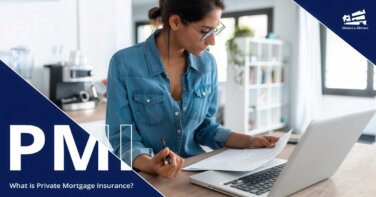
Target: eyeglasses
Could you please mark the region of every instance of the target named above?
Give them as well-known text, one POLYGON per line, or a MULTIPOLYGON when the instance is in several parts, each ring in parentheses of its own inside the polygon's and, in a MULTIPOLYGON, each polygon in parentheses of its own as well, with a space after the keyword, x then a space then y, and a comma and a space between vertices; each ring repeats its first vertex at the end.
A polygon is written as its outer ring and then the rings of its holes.
POLYGON ((196 28, 187 21, 183 19, 182 21, 193 28, 193 29, 201 34, 202 34, 201 42, 203 40, 205 40, 210 37, 210 36, 214 34, 216 36, 220 33, 221 33, 222 30, 225 29, 225 25, 221 22, 220 21, 220 25, 216 28, 212 30, 208 31, 206 31, 200 30, 196 28))

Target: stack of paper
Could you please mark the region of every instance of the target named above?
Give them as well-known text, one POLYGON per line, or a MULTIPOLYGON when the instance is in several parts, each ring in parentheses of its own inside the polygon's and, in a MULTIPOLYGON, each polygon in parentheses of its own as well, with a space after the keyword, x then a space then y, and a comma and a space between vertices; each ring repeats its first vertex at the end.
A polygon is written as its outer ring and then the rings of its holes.
POLYGON ((230 149, 208 158, 183 168, 183 170, 191 171, 204 170, 211 170, 234 171, 251 171, 267 163, 276 157, 283 149, 287 143, 291 133, 291 129, 290 131, 279 139, 274 148, 248 149, 230 149))

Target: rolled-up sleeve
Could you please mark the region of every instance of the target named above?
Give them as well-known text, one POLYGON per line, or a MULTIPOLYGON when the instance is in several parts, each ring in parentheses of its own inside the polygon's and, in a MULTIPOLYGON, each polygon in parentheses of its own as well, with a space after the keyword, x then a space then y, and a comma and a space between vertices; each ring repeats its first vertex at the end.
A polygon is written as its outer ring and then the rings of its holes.
POLYGON ((217 66, 215 61, 213 57, 212 57, 213 77, 213 84, 214 84, 212 92, 210 96, 209 103, 209 108, 207 113, 203 121, 196 131, 195 135, 195 139, 202 145, 208 146, 214 149, 221 148, 224 146, 228 138, 231 133, 231 129, 225 128, 216 122, 215 116, 217 111, 217 92, 218 87, 217 78, 217 66))
POLYGON ((115 54, 111 59, 108 73, 107 92, 106 124, 109 126, 109 132, 108 139, 114 150, 114 153, 118 156, 130 166, 137 157, 143 154, 153 157, 153 152, 151 148, 147 148, 143 145, 141 136, 135 125, 131 110, 127 90, 127 85, 125 82, 126 75, 124 71, 125 69, 124 65, 119 62, 115 54))

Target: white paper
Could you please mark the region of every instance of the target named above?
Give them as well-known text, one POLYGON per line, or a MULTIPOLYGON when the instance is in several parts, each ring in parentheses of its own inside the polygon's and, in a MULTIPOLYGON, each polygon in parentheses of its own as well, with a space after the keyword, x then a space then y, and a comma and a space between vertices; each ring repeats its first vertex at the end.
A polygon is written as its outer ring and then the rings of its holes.
POLYGON ((267 163, 277 156, 284 148, 287 143, 290 136, 292 130, 291 130, 280 138, 276 144, 274 148, 248 149, 230 149, 208 158, 183 168, 183 170, 191 171, 204 170, 211 170, 234 171, 251 171, 267 163))

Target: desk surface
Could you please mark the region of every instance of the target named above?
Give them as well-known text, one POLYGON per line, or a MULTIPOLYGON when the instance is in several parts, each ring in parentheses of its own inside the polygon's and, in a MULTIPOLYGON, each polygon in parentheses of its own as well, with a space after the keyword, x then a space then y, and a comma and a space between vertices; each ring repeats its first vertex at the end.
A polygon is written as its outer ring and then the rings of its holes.
MULTIPOLYGON (((307 188, 291 196, 326 197, 332 197, 336 196, 341 197, 347 196, 349 197, 360 196, 364 197, 376 195, 376 188, 374 185, 376 182, 376 146, 356 143, 342 165, 332 177, 307 188)), ((192 197, 197 196, 214 197, 226 195, 193 184, 189 182, 189 176, 194 174, 197 172, 191 172, 183 171, 182 174, 175 179, 171 180, 142 173, 140 174, 144 178, 163 194, 168 197, 171 196, 188 196, 192 197)), ((186 165, 188 165, 218 153, 224 150, 217 150, 206 154, 200 155, 186 159, 186 165)), ((278 157, 281 158, 287 159, 296 146, 288 144, 278 157)))

